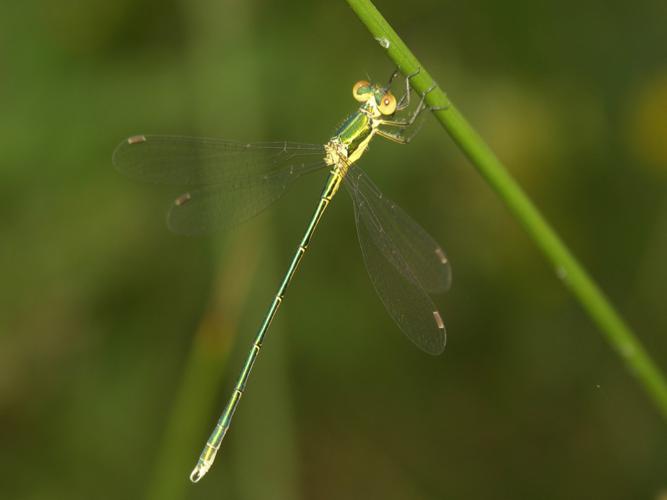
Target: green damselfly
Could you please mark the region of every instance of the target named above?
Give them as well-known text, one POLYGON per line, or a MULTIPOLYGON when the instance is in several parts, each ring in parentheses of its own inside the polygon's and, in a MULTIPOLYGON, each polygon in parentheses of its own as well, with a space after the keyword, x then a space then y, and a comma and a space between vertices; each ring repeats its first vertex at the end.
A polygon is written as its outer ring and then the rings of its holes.
POLYGON ((416 118, 425 110, 425 92, 413 113, 406 112, 410 102, 410 76, 406 77, 405 93, 398 101, 390 89, 395 72, 385 86, 359 81, 353 87, 353 95, 361 106, 344 121, 332 138, 324 145, 287 142, 241 143, 215 139, 172 136, 138 135, 123 141, 114 151, 113 162, 120 171, 132 177, 152 182, 188 186, 192 188, 174 200, 168 215, 168 226, 177 233, 196 234, 216 228, 233 226, 254 216, 280 197, 294 181, 303 175, 326 168, 330 170, 317 207, 254 341, 233 392, 203 450, 190 478, 195 483, 209 470, 230 424, 272 320, 284 298, 286 290, 326 209, 342 184, 352 198, 358 236, 364 261, 377 294, 403 333, 419 347, 430 354, 439 354, 444 350, 446 339, 444 322, 428 293, 446 292, 451 282, 451 269, 443 250, 426 231, 393 202, 385 198, 368 176, 356 163, 376 135, 398 143, 407 143, 416 118))

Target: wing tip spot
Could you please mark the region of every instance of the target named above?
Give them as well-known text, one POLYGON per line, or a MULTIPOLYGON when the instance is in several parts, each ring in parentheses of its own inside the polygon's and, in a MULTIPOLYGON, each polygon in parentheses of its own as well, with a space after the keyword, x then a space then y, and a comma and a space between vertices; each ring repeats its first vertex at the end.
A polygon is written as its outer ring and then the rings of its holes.
POLYGON ((191 194, 187 192, 178 197, 175 201, 174 204, 179 207, 182 206, 188 202, 192 199, 191 194))
POLYGON ((143 135, 137 135, 135 136, 129 137, 127 140, 128 144, 132 145, 140 143, 146 142, 147 138, 143 135))
POLYGON ((441 316, 438 310, 434 310, 433 313, 434 319, 438 328, 442 330, 444 330, 445 326, 441 316))
POLYGON ((437 247, 435 250, 435 253, 436 255, 439 259, 442 264, 445 264, 449 261, 448 260, 446 256, 441 248, 437 247))

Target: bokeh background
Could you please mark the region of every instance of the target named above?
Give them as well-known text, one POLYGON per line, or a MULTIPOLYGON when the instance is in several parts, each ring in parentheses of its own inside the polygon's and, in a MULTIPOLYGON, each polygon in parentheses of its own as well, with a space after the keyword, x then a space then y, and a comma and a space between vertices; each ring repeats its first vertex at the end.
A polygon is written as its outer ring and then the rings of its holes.
MULTIPOLYGON (((240 366, 318 198, 324 175, 309 176, 271 209, 237 230, 198 239, 169 234, 163 218, 172 193, 123 178, 111 165, 111 151, 126 136, 141 133, 202 135, 244 140, 286 140, 323 143, 355 105, 349 90, 358 78, 387 79, 393 66, 344 2, 171 0, 30 0, 3 3, 0 25, 0 493, 2 499, 370 499, 665 498, 667 494, 667 436, 663 419, 497 198, 431 117, 409 147, 377 141, 362 163, 386 194, 398 202, 441 242, 454 266, 453 290, 438 299, 448 325, 448 348, 440 358, 423 354, 400 334, 374 293, 362 262, 347 194, 342 194, 326 215, 273 326, 215 467, 199 485, 191 485, 187 477, 236 379, 240 366)), ((411 1, 378 0, 377 6, 494 149, 628 320, 662 369, 667 371, 667 260, 667 11, 664 0, 411 1)))

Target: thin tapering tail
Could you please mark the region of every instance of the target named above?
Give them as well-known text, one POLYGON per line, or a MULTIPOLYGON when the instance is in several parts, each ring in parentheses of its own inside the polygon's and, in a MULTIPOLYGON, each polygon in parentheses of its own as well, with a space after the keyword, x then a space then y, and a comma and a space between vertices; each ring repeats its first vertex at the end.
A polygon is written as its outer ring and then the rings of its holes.
POLYGON ((289 268, 258 332, 254 343, 249 353, 233 393, 206 444, 190 476, 190 480, 194 483, 198 482, 210 469, 230 424, 244 390, 251 371, 257 358, 267 331, 283 299, 286 290, 307 248, 313 234, 323 214, 332 198, 338 190, 344 174, 334 167, 325 186, 318 205, 306 231, 292 260, 289 268))

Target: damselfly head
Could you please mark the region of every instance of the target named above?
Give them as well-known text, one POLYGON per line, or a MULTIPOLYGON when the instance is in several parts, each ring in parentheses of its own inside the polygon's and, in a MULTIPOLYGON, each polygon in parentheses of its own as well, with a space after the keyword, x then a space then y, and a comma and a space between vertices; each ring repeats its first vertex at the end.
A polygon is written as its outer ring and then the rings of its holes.
POLYGON ((391 115, 396 111, 397 103, 396 99, 389 89, 369 82, 365 80, 359 80, 353 87, 353 97, 359 102, 369 104, 373 109, 378 111, 382 115, 391 115))

